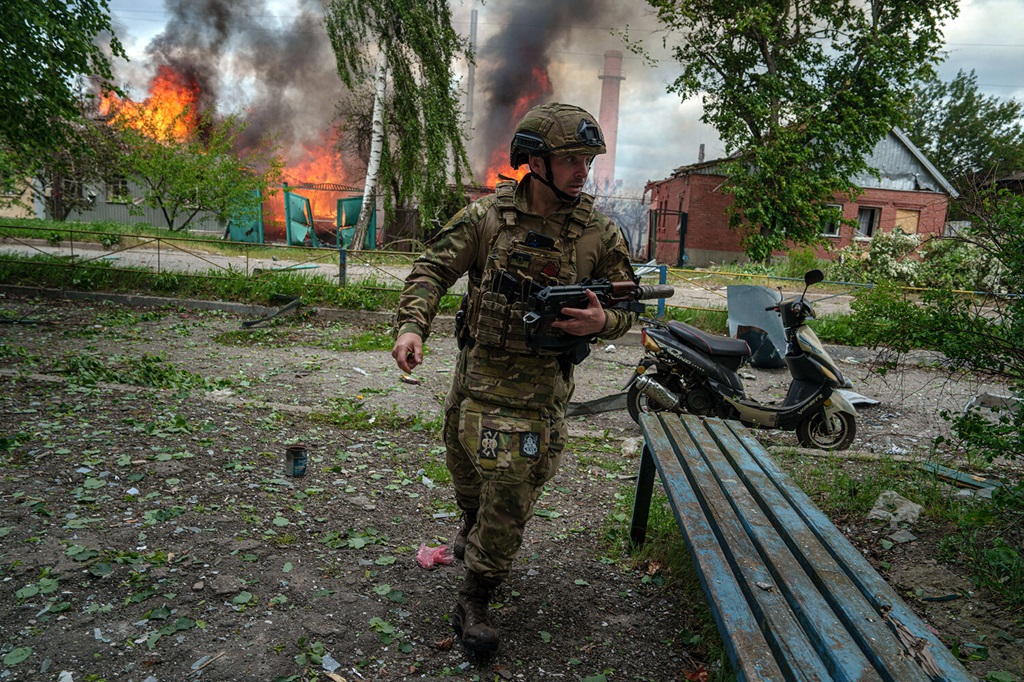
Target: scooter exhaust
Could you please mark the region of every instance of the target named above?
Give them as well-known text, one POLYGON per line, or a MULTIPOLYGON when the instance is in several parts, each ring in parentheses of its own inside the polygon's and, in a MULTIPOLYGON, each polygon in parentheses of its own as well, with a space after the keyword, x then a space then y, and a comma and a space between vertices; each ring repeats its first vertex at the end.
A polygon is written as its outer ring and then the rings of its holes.
POLYGON ((661 408, 667 410, 675 410, 678 406, 680 401, 680 397, 674 394, 668 389, 650 376, 642 375, 636 379, 635 385, 648 399, 654 401, 661 408))

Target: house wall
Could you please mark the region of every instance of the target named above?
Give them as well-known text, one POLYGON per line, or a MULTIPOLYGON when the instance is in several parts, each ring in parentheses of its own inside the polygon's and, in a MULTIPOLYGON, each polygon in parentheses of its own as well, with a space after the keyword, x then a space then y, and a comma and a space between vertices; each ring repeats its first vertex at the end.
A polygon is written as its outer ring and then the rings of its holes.
MULTIPOLYGON (((745 261, 739 233, 729 228, 725 210, 733 203, 733 197, 721 191, 724 176, 710 174, 688 173, 649 185, 651 196, 650 209, 658 211, 654 232, 656 243, 652 255, 661 263, 694 267, 745 261), (686 231, 682 238, 683 258, 680 262, 680 213, 686 213, 686 231)), ((844 219, 856 220, 860 206, 879 209, 876 232, 890 232, 896 227, 898 211, 904 221, 916 213, 918 234, 942 235, 948 204, 948 195, 940 192, 866 188, 854 203, 843 197, 837 197, 834 202, 842 206, 844 219)), ((835 251, 854 243, 867 243, 871 239, 856 236, 856 230, 848 225, 841 225, 839 235, 826 237, 827 245, 818 249, 818 258, 832 258, 835 251)))
MULTIPOLYGON (((162 212, 148 206, 140 205, 136 212, 141 211, 141 215, 133 215, 129 210, 129 204, 120 197, 113 196, 108 186, 97 186, 86 190, 93 198, 91 207, 85 210, 72 212, 67 219, 85 222, 100 221, 109 221, 128 225, 149 224, 158 227, 167 227, 166 221, 162 212)), ((189 230, 194 231, 203 231, 223 233, 226 225, 209 212, 203 212, 190 223, 189 230)), ((135 197, 143 196, 142 188, 133 183, 129 182, 130 196, 135 197)), ((180 215, 177 221, 179 225, 183 219, 180 215)))

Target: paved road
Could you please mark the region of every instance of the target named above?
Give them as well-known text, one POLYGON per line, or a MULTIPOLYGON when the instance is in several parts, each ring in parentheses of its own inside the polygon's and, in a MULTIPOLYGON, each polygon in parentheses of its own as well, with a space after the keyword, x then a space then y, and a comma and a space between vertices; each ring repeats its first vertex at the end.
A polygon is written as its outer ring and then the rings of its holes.
MULTIPOLYGON (((195 243, 179 243, 163 240, 145 245, 121 249, 117 247, 107 250, 97 243, 51 246, 44 240, 9 240, 0 245, 0 254, 36 255, 43 253, 68 257, 74 255, 79 262, 102 261, 134 267, 143 267, 158 271, 172 271, 198 274, 233 271, 251 274, 279 270, 293 270, 309 274, 318 273, 327 278, 338 278, 339 268, 336 251, 326 249, 301 251, 282 249, 282 259, 217 255, 199 251, 195 243)), ((675 295, 666 302, 673 306, 725 309, 727 305, 727 287, 714 284, 712 275, 695 271, 672 271, 668 280, 676 289, 675 295)), ((409 267, 384 267, 367 262, 357 254, 348 254, 345 281, 356 282, 371 279, 387 284, 397 284, 403 281, 409 267)), ((815 305, 819 314, 849 310, 850 295, 824 297, 815 305)), ((803 288, 799 282, 787 282, 782 286, 786 294, 803 288)), ((465 277, 452 290, 457 293, 465 291, 465 277)), ((657 283, 657 274, 651 273, 644 282, 657 283)))

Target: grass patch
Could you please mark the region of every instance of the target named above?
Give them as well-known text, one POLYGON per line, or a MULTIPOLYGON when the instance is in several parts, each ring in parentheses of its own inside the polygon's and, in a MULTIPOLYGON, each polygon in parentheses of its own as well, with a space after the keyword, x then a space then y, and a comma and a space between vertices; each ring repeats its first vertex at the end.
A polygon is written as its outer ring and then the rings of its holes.
POLYGON ((65 357, 60 364, 60 372, 68 377, 69 382, 90 386, 100 382, 123 384, 156 388, 186 390, 193 389, 212 390, 232 386, 231 382, 223 379, 211 380, 176 367, 167 361, 164 354, 143 354, 139 356, 113 356, 105 361, 90 355, 73 355, 65 357))
POLYGON ((352 336, 336 338, 332 336, 323 340, 319 346, 328 350, 343 352, 374 351, 390 351, 395 343, 390 329, 380 328, 375 330, 366 331, 352 336))
POLYGON ((667 634, 666 643, 677 642, 699 658, 720 663, 717 667, 709 666, 709 679, 716 682, 734 679, 729 661, 695 569, 667 498, 657 483, 652 499, 645 542, 640 548, 632 549, 629 541, 631 516, 635 498, 635 490, 627 486, 614 495, 614 508, 601 527, 602 547, 609 558, 620 564, 631 565, 644 574, 640 581, 644 585, 666 586, 682 593, 680 603, 688 607, 677 615, 679 630, 667 634))
POLYGON ((779 452, 776 458, 797 483, 834 522, 841 522, 842 518, 863 519, 883 490, 891 490, 924 507, 926 517, 947 531, 938 546, 942 560, 967 566, 976 587, 990 591, 1011 609, 1024 608, 1024 511, 1024 485, 1007 486, 997 491, 991 501, 960 496, 947 484, 934 475, 910 464, 900 463, 887 458, 876 461, 850 463, 830 458, 810 458, 779 452))
POLYGON ((372 412, 368 411, 361 397, 331 398, 328 411, 313 413, 311 419, 331 424, 343 428, 357 430, 365 430, 378 429, 420 431, 434 433, 440 432, 443 422, 443 416, 424 417, 422 414, 406 415, 399 414, 397 406, 393 405, 384 410, 372 412))
MULTIPOLYGON (((38 255, 29 257, 5 257, 0 264, 0 283, 85 291, 97 291, 117 293, 140 292, 177 298, 232 301, 254 304, 272 304, 280 297, 301 297, 303 305, 321 305, 354 310, 391 310, 396 309, 402 283, 389 283, 370 278, 341 286, 333 279, 318 273, 308 274, 302 271, 277 271, 255 275, 236 270, 219 270, 212 274, 192 274, 181 272, 156 272, 143 268, 118 266, 108 261, 93 261, 78 264, 70 258, 48 255, 38 255)), ((440 312, 451 313, 458 309, 462 297, 449 293, 440 300, 440 312)))

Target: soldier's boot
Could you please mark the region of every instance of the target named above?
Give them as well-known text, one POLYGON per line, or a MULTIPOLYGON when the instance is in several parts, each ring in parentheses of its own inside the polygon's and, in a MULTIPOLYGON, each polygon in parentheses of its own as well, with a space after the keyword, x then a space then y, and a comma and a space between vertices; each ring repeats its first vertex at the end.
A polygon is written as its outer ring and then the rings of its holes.
POLYGON ((477 522, 478 508, 463 508, 462 519, 463 523, 453 543, 453 553, 456 558, 460 560, 464 560, 465 551, 468 535, 477 522))
POLYGON ((489 604, 492 592, 500 583, 500 580, 490 579, 467 569, 466 578, 460 591, 452 618, 452 625, 463 645, 471 654, 486 654, 496 650, 499 642, 498 634, 491 624, 489 612, 489 604))

